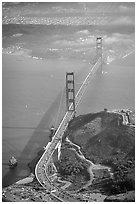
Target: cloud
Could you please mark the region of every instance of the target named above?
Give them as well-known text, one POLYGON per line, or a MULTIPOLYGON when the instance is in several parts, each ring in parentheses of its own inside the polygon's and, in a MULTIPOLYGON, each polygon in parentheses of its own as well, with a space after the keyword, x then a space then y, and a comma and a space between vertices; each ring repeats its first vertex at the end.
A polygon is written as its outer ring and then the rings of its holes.
POLYGON ((65 39, 54 41, 52 44, 52 46, 55 46, 53 47, 57 46, 58 48, 69 47, 73 47, 71 48, 85 46, 90 46, 95 44, 95 36, 89 36, 87 37, 82 37, 76 38, 73 40, 63 40, 65 39))
POLYGON ((112 20, 111 24, 116 25, 135 25, 135 21, 134 18, 127 16, 122 16, 124 17, 119 17, 115 20, 112 20))
POLYGON ((68 47, 72 46, 76 46, 78 44, 74 41, 68 40, 58 40, 54 42, 53 45, 61 47, 62 47, 66 46, 64 47, 68 46, 66 47, 70 46, 68 47))
POLYGON ((90 45, 88 44, 92 45, 90 44, 95 44, 95 37, 91 37, 89 38, 80 38, 77 40, 78 44, 79 46, 79 44, 82 45, 90 45))
POLYGON ((87 30, 82 30, 75 33, 79 35, 79 34, 82 35, 80 34, 85 35, 89 35, 91 33, 87 30))
POLYGON ((123 12, 128 11, 129 11, 130 8, 126 7, 128 6, 120 5, 119 8, 120 11, 125 11, 123 12))
POLYGON ((113 36, 114 37, 107 37, 103 40, 105 44, 110 44, 116 42, 120 41, 119 40, 118 38, 113 36))
POLYGON ((134 44, 134 39, 132 35, 121 34, 119 33, 115 33, 110 36, 107 36, 103 37, 104 44, 110 45, 111 44, 116 43, 114 44, 118 43, 119 44, 124 43, 125 45, 130 44, 134 44))
POLYGON ((119 6, 119 10, 122 12, 134 12, 134 4, 132 4, 132 6, 128 4, 127 6, 125 5, 121 5, 119 6))

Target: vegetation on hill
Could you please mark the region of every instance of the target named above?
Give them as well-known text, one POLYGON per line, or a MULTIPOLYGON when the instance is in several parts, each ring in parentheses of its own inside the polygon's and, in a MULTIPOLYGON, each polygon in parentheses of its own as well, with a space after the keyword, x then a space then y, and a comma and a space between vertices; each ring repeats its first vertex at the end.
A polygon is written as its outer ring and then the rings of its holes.
POLYGON ((72 149, 70 145, 69 147, 69 144, 65 143, 62 148, 60 159, 59 161, 55 160, 57 161, 54 160, 54 164, 56 165, 58 171, 64 180, 70 181, 73 184, 66 190, 78 190, 82 188, 90 179, 90 175, 87 169, 89 167, 89 163, 84 160, 80 159, 76 153, 75 149, 72 149))
MULTIPOLYGON (((98 113, 79 116, 73 119, 70 123, 68 129, 65 134, 63 140, 63 144, 65 144, 65 138, 67 137, 74 143, 80 146, 81 151, 85 157, 91 161, 96 164, 100 164, 105 165, 111 167, 113 174, 113 179, 107 176, 107 180, 103 175, 101 178, 95 176, 94 181, 91 188, 88 187, 89 190, 95 185, 102 188, 105 193, 109 195, 121 193, 133 190, 135 189, 135 134, 134 127, 125 125, 122 124, 122 116, 116 113, 112 113, 105 111, 103 111, 98 113)), ((75 156, 73 150, 67 148, 61 150, 61 159, 59 165, 59 172, 63 175, 70 179, 73 183, 76 178, 76 175, 81 174, 81 172, 85 172, 87 176, 87 170, 86 172, 82 163, 81 165, 77 159, 74 161, 75 156)), ((94 170, 94 176, 96 173, 94 170)))

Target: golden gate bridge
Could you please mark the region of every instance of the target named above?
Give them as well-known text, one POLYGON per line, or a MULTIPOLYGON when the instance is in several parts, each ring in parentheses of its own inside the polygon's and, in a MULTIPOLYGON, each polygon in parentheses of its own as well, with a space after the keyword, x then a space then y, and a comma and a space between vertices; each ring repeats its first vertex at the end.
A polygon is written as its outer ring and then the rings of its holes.
POLYGON ((96 40, 96 62, 91 68, 87 76, 86 77, 77 93, 75 95, 75 85, 74 72, 67 72, 66 75, 66 112, 54 135, 53 135, 52 139, 45 148, 45 150, 42 156, 38 162, 35 169, 35 174, 38 181, 42 186, 46 189, 55 197, 60 201, 70 202, 77 201, 78 201, 76 197, 68 192, 67 192, 60 188, 54 183, 53 183, 48 174, 48 171, 51 159, 53 154, 56 149, 61 147, 61 144, 62 138, 67 128, 70 121, 75 117, 76 109, 79 104, 82 97, 90 81, 99 69, 101 74, 102 72, 102 37, 97 37, 96 40))

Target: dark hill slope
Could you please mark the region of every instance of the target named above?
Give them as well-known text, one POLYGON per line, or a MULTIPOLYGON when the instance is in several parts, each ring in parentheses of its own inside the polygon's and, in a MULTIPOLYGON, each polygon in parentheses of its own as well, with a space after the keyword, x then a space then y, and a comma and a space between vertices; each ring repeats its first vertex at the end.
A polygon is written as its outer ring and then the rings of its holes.
POLYGON ((103 111, 98 113, 79 116, 75 118, 70 122, 68 130, 64 136, 67 137, 74 143, 80 146, 82 152, 87 159, 89 159, 96 164, 98 163, 112 167, 113 175, 113 180, 102 188, 110 195, 121 193, 128 191, 134 190, 135 186, 135 131, 134 127, 122 124, 122 116, 116 113, 103 111))
POLYGON ((81 147, 81 149, 86 157, 87 158, 96 163, 102 163, 104 159, 110 158, 113 157, 126 157, 132 151, 133 153, 134 144, 135 146, 134 128, 129 126, 122 125, 122 120, 121 116, 115 113, 111 113, 103 111, 98 113, 92 114, 83 115, 76 118, 70 123, 69 128, 69 139, 73 142, 77 144, 81 147))

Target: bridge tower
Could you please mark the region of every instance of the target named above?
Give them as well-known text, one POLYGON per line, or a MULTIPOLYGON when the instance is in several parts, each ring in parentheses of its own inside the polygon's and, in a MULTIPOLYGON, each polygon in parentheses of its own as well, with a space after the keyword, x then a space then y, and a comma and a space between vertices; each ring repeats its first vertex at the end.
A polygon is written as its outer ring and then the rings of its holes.
POLYGON ((66 111, 70 111, 74 112, 74 116, 75 114, 75 93, 74 78, 74 72, 68 73, 67 71, 66 76, 66 111))
POLYGON ((96 47, 97 55, 98 59, 100 57, 102 57, 102 37, 97 37, 96 40, 96 47))
POLYGON ((102 37, 97 37, 96 40, 96 49, 97 61, 101 56, 101 69, 100 70, 102 74, 102 37))

